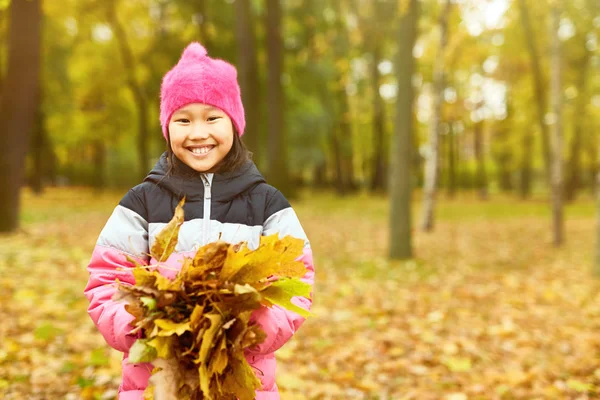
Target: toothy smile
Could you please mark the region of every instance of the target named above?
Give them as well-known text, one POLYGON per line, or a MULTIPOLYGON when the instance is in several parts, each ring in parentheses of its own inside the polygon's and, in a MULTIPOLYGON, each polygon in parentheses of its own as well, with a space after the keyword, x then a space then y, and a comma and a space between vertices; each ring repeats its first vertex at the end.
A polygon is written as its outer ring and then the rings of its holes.
POLYGON ((209 145, 211 146, 193 147, 189 147, 188 150, 195 154, 205 154, 207 153, 215 147, 214 145, 209 145))

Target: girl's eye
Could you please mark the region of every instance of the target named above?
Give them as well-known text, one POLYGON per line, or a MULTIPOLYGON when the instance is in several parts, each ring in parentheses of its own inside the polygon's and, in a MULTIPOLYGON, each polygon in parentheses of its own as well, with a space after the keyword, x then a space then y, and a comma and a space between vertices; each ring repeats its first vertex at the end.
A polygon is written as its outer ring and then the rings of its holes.
POLYGON ((210 116, 208 119, 209 122, 215 121, 221 118, 220 116, 210 116))
POLYGON ((184 118, 179 118, 181 119, 177 119, 176 122, 187 123, 191 122, 188 119, 184 118))

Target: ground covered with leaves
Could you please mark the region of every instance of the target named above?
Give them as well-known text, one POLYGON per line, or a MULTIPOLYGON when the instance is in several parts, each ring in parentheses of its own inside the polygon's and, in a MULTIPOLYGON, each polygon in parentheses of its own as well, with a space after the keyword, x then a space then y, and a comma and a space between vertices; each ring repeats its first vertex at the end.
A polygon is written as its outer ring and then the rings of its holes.
MULTIPOLYGON (((393 262, 386 260, 387 234, 387 200, 366 196, 338 199, 331 195, 310 193, 293 203, 314 248, 316 272, 313 315, 294 338, 278 352, 279 367, 277 379, 284 400, 307 399, 590 399, 600 397, 600 283, 592 277, 592 253, 595 229, 593 201, 584 199, 567 208, 567 245, 558 251, 550 245, 550 217, 545 200, 522 202, 502 196, 483 203, 464 195, 455 201, 442 200, 439 209, 440 220, 433 235, 415 232, 415 261, 393 262)), ((22 230, 0 240, 0 399, 114 399, 120 380, 120 353, 109 350, 86 313, 87 302, 82 293, 87 281, 86 267, 97 236, 121 194, 69 189, 52 189, 39 199, 25 193, 22 230)))

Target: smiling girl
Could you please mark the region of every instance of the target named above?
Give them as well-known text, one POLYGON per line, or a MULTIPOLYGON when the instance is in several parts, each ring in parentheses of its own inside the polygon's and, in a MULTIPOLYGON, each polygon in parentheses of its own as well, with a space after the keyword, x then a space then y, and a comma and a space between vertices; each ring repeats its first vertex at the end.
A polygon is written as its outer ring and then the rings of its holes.
MULTIPOLYGON (((167 150, 142 183, 129 190, 117 206, 99 236, 88 269, 90 276, 84 293, 90 302, 88 312, 109 345, 123 353, 123 370, 119 396, 121 400, 141 400, 152 370, 152 364, 128 364, 128 351, 138 336, 130 334, 133 317, 124 308, 125 304, 112 300, 116 279, 125 284, 135 284, 127 254, 141 263, 156 264, 148 255, 157 235, 170 220, 180 199, 185 196, 185 221, 180 229, 178 244, 172 256, 158 270, 171 279, 180 267, 183 258, 193 256, 200 246, 219 240, 235 243, 245 241, 251 249, 259 246, 261 236, 278 233, 280 237, 290 235, 304 240, 304 254, 301 259, 308 269, 303 281, 313 284, 314 271, 310 244, 294 211, 281 192, 268 184, 255 166, 241 138, 244 132, 245 121, 236 69, 225 61, 210 58, 200 44, 192 43, 185 50, 177 65, 164 76, 161 88, 160 119, 167 150)), ((276 362, 274 352, 287 342, 304 321, 297 313, 275 306, 271 308, 263 307, 255 311, 252 318, 268 335, 264 342, 246 353, 246 358, 262 382, 262 389, 256 392, 256 400, 279 399, 275 376, 276 362)), ((306 309, 312 304, 310 298, 293 298, 296 304, 306 309)))

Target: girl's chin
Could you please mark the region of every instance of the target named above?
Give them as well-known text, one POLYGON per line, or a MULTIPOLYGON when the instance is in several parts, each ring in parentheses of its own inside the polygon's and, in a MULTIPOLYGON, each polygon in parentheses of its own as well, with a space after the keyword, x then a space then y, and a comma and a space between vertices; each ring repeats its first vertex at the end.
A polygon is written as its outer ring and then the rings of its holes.
POLYGON ((213 168, 216 164, 217 163, 212 160, 190 160, 188 164, 188 166, 198 172, 207 172, 213 169, 213 168))

